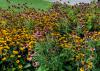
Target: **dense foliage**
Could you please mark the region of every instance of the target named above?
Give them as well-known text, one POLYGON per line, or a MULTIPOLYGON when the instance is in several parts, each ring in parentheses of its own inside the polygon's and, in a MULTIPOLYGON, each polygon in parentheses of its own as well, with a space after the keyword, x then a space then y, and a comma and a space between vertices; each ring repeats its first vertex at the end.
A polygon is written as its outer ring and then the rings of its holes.
POLYGON ((56 3, 47 11, 40 10, 38 11, 34 9, 27 8, 24 12, 16 13, 10 12, 6 10, 0 9, 0 70, 3 71, 51 71, 93 71, 98 67, 99 69, 100 65, 100 39, 100 8, 99 3, 83 4, 71 6, 69 5, 56 3))

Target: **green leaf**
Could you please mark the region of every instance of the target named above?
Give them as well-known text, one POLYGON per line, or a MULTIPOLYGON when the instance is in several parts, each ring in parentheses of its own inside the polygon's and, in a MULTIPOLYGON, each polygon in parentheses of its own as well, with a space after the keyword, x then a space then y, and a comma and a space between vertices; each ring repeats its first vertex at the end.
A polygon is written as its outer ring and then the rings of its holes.
POLYGON ((2 61, 0 61, 0 64, 2 64, 2 61))
POLYGON ((100 40, 99 42, 98 40, 96 46, 98 46, 99 48, 100 44, 100 40))
POLYGON ((8 68, 8 70, 6 71, 15 71, 17 69, 15 68, 8 68))
POLYGON ((89 23, 86 25, 89 31, 90 30, 93 28, 93 24, 91 23, 89 23))
POLYGON ((78 25, 76 30, 78 34, 82 34, 82 27, 81 29, 80 25, 78 25))
POLYGON ((46 67, 42 66, 41 66, 36 70, 39 71, 48 71, 48 69, 46 67))
POLYGON ((72 67, 69 65, 70 66, 66 66, 66 67, 68 71, 72 71, 72 67))
POLYGON ((32 66, 31 65, 29 62, 28 64, 24 66, 24 68, 28 68, 32 66))

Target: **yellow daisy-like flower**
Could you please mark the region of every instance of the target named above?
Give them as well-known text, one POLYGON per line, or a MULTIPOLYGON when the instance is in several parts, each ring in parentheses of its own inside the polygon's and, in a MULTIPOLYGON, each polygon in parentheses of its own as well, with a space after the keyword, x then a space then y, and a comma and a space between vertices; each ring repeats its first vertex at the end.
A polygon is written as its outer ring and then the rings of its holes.
POLYGON ((88 62, 88 68, 91 69, 92 69, 93 65, 93 63, 92 62, 88 62))
POLYGON ((60 39, 59 37, 59 41, 63 40, 64 38, 65 40, 65 37, 61 37, 60 39))
POLYGON ((5 36, 7 33, 7 31, 6 30, 2 30, 2 32, 5 36))
POLYGON ((13 51, 13 54, 18 54, 18 51, 13 51))
POLYGON ((20 56, 22 55, 18 55, 18 58, 22 57, 20 56))
POLYGON ((83 67, 82 68, 81 66, 80 71, 85 71, 83 67))
POLYGON ((0 47, 0 54, 2 54, 2 51, 3 47, 0 47))
POLYGON ((66 44, 65 42, 65 48, 68 48, 72 46, 70 43, 68 43, 66 44))
POLYGON ((64 44, 60 44, 61 47, 64 47, 64 44))
POLYGON ((22 69, 23 66, 21 64, 17 66, 20 68, 18 69, 22 69))
POLYGON ((27 60, 30 61, 32 60, 32 57, 27 57, 27 60))
POLYGON ((16 55, 10 55, 11 59, 12 58, 16 55))
POLYGON ((6 20, 1 20, 0 23, 4 25, 8 23, 7 22, 6 20))
POLYGON ((21 61, 17 60, 16 63, 19 63, 21 61))
POLYGON ((0 41, 3 41, 4 39, 5 38, 1 38, 0 36, 0 41))
POLYGON ((66 48, 71 47, 67 44, 65 44, 65 46, 66 48))
POLYGON ((0 43, 6 43, 6 41, 4 40, 0 40, 0 43))
POLYGON ((80 56, 78 54, 76 57, 76 60, 79 60, 80 58, 80 56))
POLYGON ((12 41, 12 38, 8 37, 10 38, 7 37, 7 41, 12 41))
POLYGON ((62 42, 67 43, 67 41, 65 40, 62 42))
POLYGON ((81 41, 79 39, 75 39, 76 44, 77 43, 81 41))
POLYGON ((32 45, 34 42, 34 41, 32 41, 28 43, 30 44, 28 45, 32 45))
POLYGON ((2 61, 5 61, 6 59, 6 57, 2 58, 2 61))
POLYGON ((10 49, 10 47, 8 46, 4 46, 5 49, 10 49))
POLYGON ((22 47, 20 47, 20 50, 23 51, 25 49, 22 47))

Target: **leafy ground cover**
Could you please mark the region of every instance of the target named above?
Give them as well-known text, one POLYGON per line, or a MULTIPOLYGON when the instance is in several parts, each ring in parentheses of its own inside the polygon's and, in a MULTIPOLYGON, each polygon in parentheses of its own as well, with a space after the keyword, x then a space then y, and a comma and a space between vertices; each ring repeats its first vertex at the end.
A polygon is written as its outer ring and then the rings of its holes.
POLYGON ((69 5, 56 3, 54 4, 53 4, 51 8, 46 11, 42 10, 36 10, 32 8, 27 8, 22 11, 23 12, 15 13, 8 10, 0 9, 0 70, 3 71, 95 71, 97 67, 99 71, 100 65, 100 18, 100 14, 99 3, 83 4, 71 6, 69 5))

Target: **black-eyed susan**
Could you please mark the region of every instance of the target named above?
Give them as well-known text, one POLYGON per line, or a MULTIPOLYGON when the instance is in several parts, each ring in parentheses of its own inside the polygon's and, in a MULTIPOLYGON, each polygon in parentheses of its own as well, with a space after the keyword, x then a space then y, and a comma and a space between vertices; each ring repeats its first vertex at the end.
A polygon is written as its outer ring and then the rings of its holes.
POLYGON ((10 47, 8 46, 4 46, 4 49, 10 49, 10 47))
POLYGON ((18 66, 19 69, 22 69, 23 67, 20 63, 18 66))
POLYGON ((27 60, 30 61, 32 60, 32 57, 28 56, 30 57, 27 57, 27 60))
POLYGON ((14 54, 18 54, 18 51, 14 50, 13 53, 14 54))
POLYGON ((22 55, 18 55, 18 58, 22 57, 20 56, 22 55))
POLYGON ((81 66, 80 71, 85 71, 83 67, 82 68, 81 66))
POLYGON ((22 47, 18 48, 22 51, 24 51, 24 48, 22 47))
POLYGON ((88 63, 88 68, 91 69, 93 68, 93 64, 90 60, 88 63))
POLYGON ((0 48, 0 54, 2 54, 3 47, 1 45, 0 48))
POLYGON ((11 54, 10 56, 11 58, 15 57, 15 55, 11 54))
POLYGON ((16 63, 19 63, 21 61, 17 60, 16 59, 16 63))
POLYGON ((4 61, 8 58, 5 57, 0 60, 4 61))

